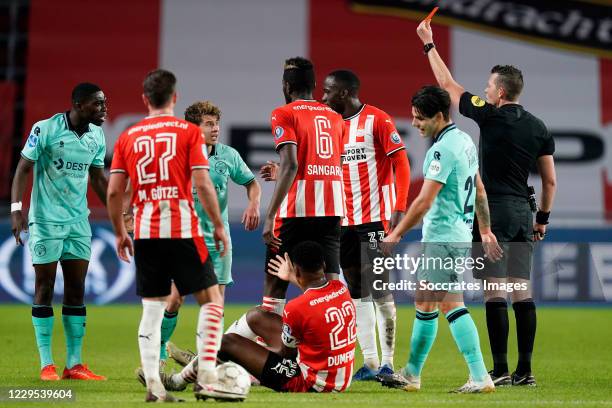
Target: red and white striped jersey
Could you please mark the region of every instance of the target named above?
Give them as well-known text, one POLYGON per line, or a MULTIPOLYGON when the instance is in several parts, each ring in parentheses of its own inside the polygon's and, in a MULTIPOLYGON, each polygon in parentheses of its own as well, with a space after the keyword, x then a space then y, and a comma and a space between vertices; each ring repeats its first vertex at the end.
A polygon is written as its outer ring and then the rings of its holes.
POLYGON ((193 169, 209 169, 205 142, 198 127, 188 122, 170 115, 160 115, 146 118, 124 131, 116 142, 111 169, 111 173, 121 172, 126 173, 130 180, 133 190, 131 202, 134 214, 134 239, 171 238, 190 238, 203 236, 194 207, 191 189, 191 174, 193 169))
POLYGON ((337 216, 344 217, 341 157, 344 127, 342 117, 326 105, 313 100, 299 100, 275 109, 271 115, 271 124, 276 150, 289 143, 297 145, 298 170, 295 179, 279 209, 278 215, 283 218, 337 216))
POLYGON ((373 106, 364 104, 359 112, 345 121, 346 130, 343 143, 343 174, 346 203, 346 215, 343 220, 342 226, 359 225, 379 221, 390 220, 396 199, 392 165, 387 156, 405 148, 400 136, 388 114, 373 106))
POLYGON ((319 392, 343 391, 349 387, 352 379, 356 337, 356 313, 354 304, 346 286, 338 280, 331 280, 321 287, 308 289, 301 295, 287 303, 283 312, 283 323, 282 340, 285 346, 299 349, 297 360, 307 389, 311 388, 319 392))

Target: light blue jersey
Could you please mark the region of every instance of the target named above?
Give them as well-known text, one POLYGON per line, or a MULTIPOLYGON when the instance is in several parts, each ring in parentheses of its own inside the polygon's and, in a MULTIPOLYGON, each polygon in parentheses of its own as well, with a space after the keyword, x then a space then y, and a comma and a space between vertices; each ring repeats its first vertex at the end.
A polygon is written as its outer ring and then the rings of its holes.
POLYGON ((75 132, 68 119, 67 112, 57 114, 50 118, 35 123, 23 149, 21 154, 25 159, 35 162, 33 170, 34 177, 29 214, 29 223, 37 223, 63 225, 73 224, 87 219, 90 212, 87 203, 87 189, 90 166, 103 168, 106 149, 104 134, 101 127, 90 124, 87 132, 80 136, 75 132))
MULTIPOLYGON (((253 181, 255 177, 238 152, 233 148, 218 142, 212 149, 208 157, 210 169, 209 172, 211 180, 216 191, 222 218, 228 238, 231 242, 230 231, 228 217, 228 182, 230 179, 235 183, 241 185, 246 185, 253 181)), ((196 212, 198 214, 203 231, 206 244, 210 248, 214 248, 215 245, 213 235, 214 227, 208 216, 205 213, 194 189, 193 193, 196 212)))
POLYGON ((444 184, 423 220, 423 242, 455 242, 470 243, 472 239, 472 228, 474 217, 474 207, 476 192, 476 176, 478 169, 478 160, 477 149, 469 135, 457 128, 455 124, 451 124, 442 130, 427 153, 424 163, 423 170, 425 179, 437 181, 444 184))

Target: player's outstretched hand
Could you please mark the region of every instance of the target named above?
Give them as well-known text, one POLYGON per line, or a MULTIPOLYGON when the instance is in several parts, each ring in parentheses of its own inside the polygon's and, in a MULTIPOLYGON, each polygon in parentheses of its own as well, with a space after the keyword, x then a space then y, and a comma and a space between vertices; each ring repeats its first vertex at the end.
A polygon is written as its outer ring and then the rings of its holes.
POLYGON ((245 225, 245 230, 250 231, 256 230, 259 225, 260 219, 260 212, 259 205, 255 204, 250 204, 245 210, 242 216, 241 223, 245 225))
POLYGON ((386 238, 382 241, 380 245, 384 255, 386 256, 390 256, 393 252, 395 247, 400 240, 401 240, 401 236, 397 235, 392 230, 386 238))
POLYGON ((226 255, 229 244, 228 238, 224 228, 221 224, 221 226, 215 227, 213 232, 213 236, 216 250, 219 252, 221 257, 223 257, 226 255))
POLYGON ((294 283, 296 283, 295 270, 291 260, 290 259, 288 253, 285 253, 284 256, 278 255, 270 260, 268 264, 268 273, 277 277, 282 280, 294 283))
POLYGON ((423 19, 417 28, 417 34, 423 43, 424 44, 432 43, 433 41, 433 34, 430 23, 430 20, 424 20, 423 19))
POLYGON ((129 235, 125 234, 126 235, 116 236, 116 247, 117 253, 120 259, 130 264, 130 258, 127 256, 133 257, 133 243, 129 235))
POLYGON ((503 250, 499 245, 495 235, 490 231, 486 233, 481 233, 481 239, 483 248, 486 256, 490 261, 495 262, 501 259, 503 255, 503 250))
POLYGON ((280 238, 276 237, 273 230, 274 218, 266 218, 264 225, 262 236, 265 243, 268 246, 275 249, 279 249, 282 242, 280 238))
POLYGON ((278 170, 280 166, 279 163, 278 163, 271 161, 267 161, 266 164, 261 167, 259 172, 260 176, 261 177, 266 181, 275 181, 276 179, 278 170))
POLYGON ((27 217, 23 215, 22 211, 12 211, 11 214, 11 222, 12 226, 11 229, 14 236, 16 240, 16 245, 20 245, 23 246, 24 244, 21 238, 21 231, 28 232, 28 222, 27 217))

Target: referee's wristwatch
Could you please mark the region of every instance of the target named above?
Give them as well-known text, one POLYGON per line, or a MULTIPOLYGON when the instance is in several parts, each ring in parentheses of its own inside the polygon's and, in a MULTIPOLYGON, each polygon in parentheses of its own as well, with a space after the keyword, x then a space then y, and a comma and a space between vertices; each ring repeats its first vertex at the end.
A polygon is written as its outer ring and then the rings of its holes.
POLYGON ((435 48, 435 44, 432 42, 433 43, 428 43, 424 45, 423 50, 424 54, 428 54, 428 53, 431 49, 435 48))

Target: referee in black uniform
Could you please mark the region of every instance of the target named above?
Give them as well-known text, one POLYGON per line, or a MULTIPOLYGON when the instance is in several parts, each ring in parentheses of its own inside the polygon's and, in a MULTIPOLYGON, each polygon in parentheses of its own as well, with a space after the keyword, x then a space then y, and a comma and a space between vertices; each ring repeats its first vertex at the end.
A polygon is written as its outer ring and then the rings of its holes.
POLYGON ((510 293, 517 326, 518 363, 513 375, 509 375, 507 356, 507 345, 509 326, 505 290, 485 290, 486 318, 494 366, 490 373, 495 385, 537 385, 531 370, 531 360, 536 330, 536 311, 531 292, 530 278, 534 242, 544 239, 556 188, 556 180, 553 156, 555 145, 543 122, 525 110, 518 102, 523 86, 522 72, 513 66, 493 66, 485 91, 487 101, 465 91, 463 87, 454 81, 448 69, 435 49, 431 27, 428 21, 423 21, 417 29, 434 74, 440 86, 449 92, 453 106, 458 107, 461 114, 473 119, 480 126, 480 171, 488 196, 491 218, 480 223, 489 223, 504 251, 504 258, 496 263, 488 263, 483 270, 475 273, 475 277, 485 280, 489 283, 506 283, 523 284, 528 290, 518 290, 510 293), (536 164, 542 180, 542 195, 534 224, 532 212, 537 206, 534 196, 530 205, 530 191, 528 185, 529 171, 536 164))

